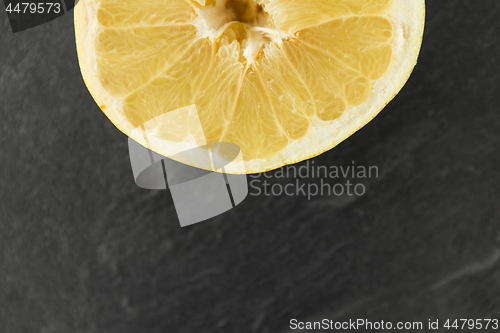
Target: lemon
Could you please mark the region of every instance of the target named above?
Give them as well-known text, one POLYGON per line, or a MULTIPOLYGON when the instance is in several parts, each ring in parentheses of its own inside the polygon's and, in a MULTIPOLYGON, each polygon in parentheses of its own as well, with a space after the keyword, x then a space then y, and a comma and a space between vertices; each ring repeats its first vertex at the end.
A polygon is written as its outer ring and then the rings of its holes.
MULTIPOLYGON (((182 108, 195 108, 206 142, 232 142, 241 148, 245 173, 263 172, 315 156, 336 146, 376 116, 404 85, 416 63, 422 40, 425 12, 424 0, 150 0, 81 0, 75 10, 75 30, 80 68, 88 89, 101 109, 120 130, 140 143, 145 144, 144 136, 135 131, 149 121, 182 108)), ((147 135, 158 153, 168 156, 172 141, 182 141, 187 135, 176 134, 186 121, 176 115, 177 121, 168 120, 172 130, 158 130, 147 135)), ((194 156, 180 162, 201 167, 194 156)))

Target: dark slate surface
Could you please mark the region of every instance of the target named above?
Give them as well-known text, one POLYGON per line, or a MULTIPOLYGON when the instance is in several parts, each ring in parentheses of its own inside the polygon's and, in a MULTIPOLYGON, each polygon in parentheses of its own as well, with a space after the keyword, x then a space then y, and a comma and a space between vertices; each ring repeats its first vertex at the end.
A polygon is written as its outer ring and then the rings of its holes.
MULTIPOLYGON (((166 192, 141 190, 134 184, 129 163, 126 137, 116 129, 95 105, 80 76, 75 50, 71 16, 67 15, 45 25, 12 35, 5 13, 0 14, 0 161, 0 333, 131 332, 288 332, 291 317, 302 321, 326 318, 338 320, 365 318, 375 321, 422 321, 452 318, 500 318, 500 114, 500 22, 500 3, 496 0, 469 1, 428 1, 427 25, 419 64, 407 85, 376 119, 335 149, 313 159, 317 165, 378 165, 381 177, 364 181, 368 192, 362 197, 248 197, 237 209, 187 229, 179 227, 172 202, 166 192)), ((272 183, 289 184, 294 179, 273 179, 272 183)))

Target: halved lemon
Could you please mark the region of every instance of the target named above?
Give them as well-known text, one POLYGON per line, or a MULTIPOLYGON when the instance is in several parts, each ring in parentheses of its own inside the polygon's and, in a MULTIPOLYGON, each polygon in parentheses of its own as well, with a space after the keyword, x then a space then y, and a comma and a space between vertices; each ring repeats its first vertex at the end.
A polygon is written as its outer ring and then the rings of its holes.
MULTIPOLYGON (((196 109, 206 142, 232 142, 241 148, 245 173, 263 172, 313 157, 337 145, 375 117, 403 86, 416 63, 422 40, 425 12, 424 0, 130 0, 81 0, 75 10, 75 27, 78 55, 82 74, 89 90, 100 108, 119 129, 140 143, 145 143, 144 136, 134 130, 151 120, 173 111, 188 107, 196 109)), ((175 125, 172 131, 164 130, 148 134, 149 142, 154 141, 154 150, 168 157, 175 125)), ((193 157, 180 162, 201 167, 193 157)))

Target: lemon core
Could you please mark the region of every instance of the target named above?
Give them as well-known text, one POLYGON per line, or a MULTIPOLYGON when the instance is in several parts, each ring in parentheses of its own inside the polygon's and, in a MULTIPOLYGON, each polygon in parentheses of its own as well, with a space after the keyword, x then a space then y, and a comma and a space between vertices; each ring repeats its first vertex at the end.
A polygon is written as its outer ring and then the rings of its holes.
POLYGON ((256 63, 261 51, 266 44, 273 43, 278 46, 282 46, 284 41, 295 37, 293 33, 286 32, 275 27, 272 21, 262 5, 254 0, 216 0, 214 3, 195 9, 196 17, 192 23, 198 28, 198 39, 209 38, 216 47, 216 52, 221 45, 221 38, 233 35, 238 43, 244 57, 239 60, 248 67, 256 63))

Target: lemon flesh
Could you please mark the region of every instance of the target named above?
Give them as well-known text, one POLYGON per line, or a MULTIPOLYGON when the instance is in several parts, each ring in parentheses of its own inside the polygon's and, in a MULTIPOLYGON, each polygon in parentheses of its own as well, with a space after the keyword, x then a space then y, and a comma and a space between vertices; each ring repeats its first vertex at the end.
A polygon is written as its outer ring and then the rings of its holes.
MULTIPOLYGON (((372 119, 399 91, 410 75, 419 53, 424 24, 424 0, 154 0, 145 1, 111 0, 81 0, 75 11, 75 26, 80 66, 86 83, 95 100, 115 125, 138 142, 143 143, 143 137, 134 135, 134 129, 164 114, 190 106, 195 106, 207 142, 233 142, 241 148, 245 172, 250 173, 266 171, 315 156, 335 146, 372 119)), ((186 136, 173 130, 157 130, 151 139, 158 153, 169 156, 171 141, 180 141, 186 136)), ((198 167, 196 158, 187 158, 184 162, 198 167)))

